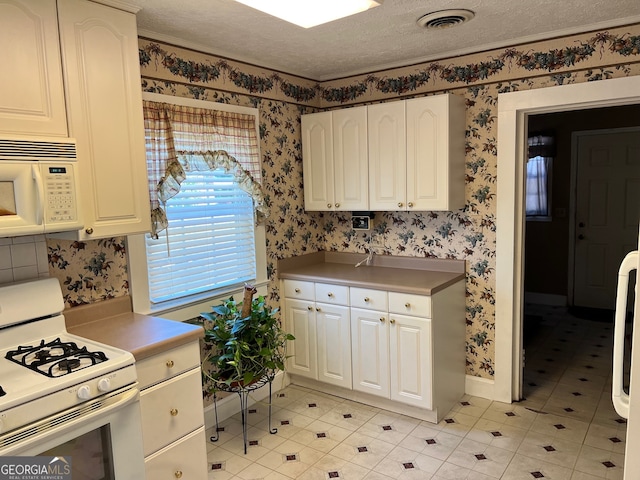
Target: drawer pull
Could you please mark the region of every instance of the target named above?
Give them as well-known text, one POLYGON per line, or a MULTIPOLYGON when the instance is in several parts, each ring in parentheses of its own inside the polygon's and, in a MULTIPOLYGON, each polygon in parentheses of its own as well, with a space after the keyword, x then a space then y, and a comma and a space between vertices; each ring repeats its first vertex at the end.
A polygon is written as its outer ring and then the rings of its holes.
POLYGON ((182 471, 179 470, 174 473, 175 478, 181 478, 183 474, 182 471))
POLYGON ((300 293, 301 292, 300 288, 295 288, 295 293, 300 293))
POLYGON ((173 368, 174 366, 175 365, 173 360, 167 360, 166 364, 167 368, 173 368))
POLYGON ((380 320, 380 322, 384 323, 385 322, 385 318, 383 317, 382 317, 378 320, 380 320))
POLYGON ((312 311, 314 309, 310 306, 307 307, 309 311, 312 311))
POLYGON ((174 408, 173 407, 170 411, 170 415, 174 417, 178 415, 178 409, 174 408))
POLYGON ((393 324, 396 322, 395 319, 390 319, 390 323, 393 324))
POLYGON ((334 294, 330 292, 328 293, 328 297, 332 298, 333 296, 334 298, 334 294))
POLYGON ((408 310, 411 306, 411 305, 408 301, 406 304, 405 302, 405 306, 408 310))
POLYGON ((369 297, 365 297, 364 300, 364 302, 368 303, 370 302, 370 298, 369 297))

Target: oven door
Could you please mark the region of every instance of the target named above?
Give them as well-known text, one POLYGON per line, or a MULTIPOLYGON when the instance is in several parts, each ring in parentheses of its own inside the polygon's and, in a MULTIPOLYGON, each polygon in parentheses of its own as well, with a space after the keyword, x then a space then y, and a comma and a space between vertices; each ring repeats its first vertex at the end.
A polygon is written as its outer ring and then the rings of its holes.
POLYGON ((6 447, 0 448, 0 456, 27 456, 40 455, 64 457, 71 460, 72 478, 86 480, 137 480, 144 479, 144 462, 139 401, 139 390, 129 389, 108 395, 93 402, 57 414, 14 432, 10 432, 3 440, 6 447))

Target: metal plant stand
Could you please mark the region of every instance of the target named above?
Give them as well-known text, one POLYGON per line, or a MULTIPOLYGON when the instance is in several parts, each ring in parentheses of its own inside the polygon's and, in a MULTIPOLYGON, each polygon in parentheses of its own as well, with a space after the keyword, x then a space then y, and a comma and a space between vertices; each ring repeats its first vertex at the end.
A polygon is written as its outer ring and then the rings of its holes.
POLYGON ((272 428, 271 424, 272 414, 272 383, 276 373, 271 373, 263 376, 259 380, 248 385, 236 385, 232 386, 221 382, 216 382, 213 395, 215 419, 216 425, 214 434, 210 438, 211 443, 219 440, 219 428, 217 408, 217 391, 222 391, 226 392, 237 393, 240 399, 242 428, 243 433, 244 453, 247 454, 247 427, 248 405, 248 399, 250 392, 259 389, 268 383, 269 389, 268 414, 268 426, 270 434, 277 434, 277 428, 272 428))

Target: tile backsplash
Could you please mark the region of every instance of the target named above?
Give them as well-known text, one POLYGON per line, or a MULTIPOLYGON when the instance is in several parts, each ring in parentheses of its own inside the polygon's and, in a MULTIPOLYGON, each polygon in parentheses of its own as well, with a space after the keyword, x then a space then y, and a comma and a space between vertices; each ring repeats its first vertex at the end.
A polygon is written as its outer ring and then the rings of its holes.
POLYGON ((6 284, 14 282, 45 277, 49 276, 48 260, 47 253, 47 247, 44 235, 34 235, 9 238, 0 238, 0 284, 6 284))

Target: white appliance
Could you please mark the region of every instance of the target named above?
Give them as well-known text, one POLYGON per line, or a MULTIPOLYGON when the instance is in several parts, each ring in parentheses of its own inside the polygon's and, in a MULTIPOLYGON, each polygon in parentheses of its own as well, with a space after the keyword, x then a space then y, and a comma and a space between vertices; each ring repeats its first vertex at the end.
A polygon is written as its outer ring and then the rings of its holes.
POLYGON ((144 478, 144 462, 137 378, 133 354, 73 335, 66 331, 61 290, 57 279, 44 279, 0 288, 0 457, 42 455, 71 458, 72 477, 94 480, 139 480, 144 478))
POLYGON ((640 312, 640 300, 638 296, 638 286, 629 286, 630 273, 635 270, 637 274, 640 267, 640 240, 639 249, 628 254, 623 261, 619 269, 614 330, 614 348, 612 390, 612 399, 616 412, 622 417, 627 419, 627 430, 625 456, 624 479, 633 480, 640 478, 640 457, 638 453, 640 449, 640 322, 637 317, 640 312), (629 393, 624 392, 624 350, 626 331, 628 296, 631 292, 635 298, 633 312, 634 326, 632 333, 631 363, 629 393))
POLYGON ((2 138, 0 142, 0 237, 48 233, 82 229, 83 225, 80 218, 78 204, 78 193, 79 189, 77 176, 76 145, 74 139, 33 140, 11 139, 2 138))

